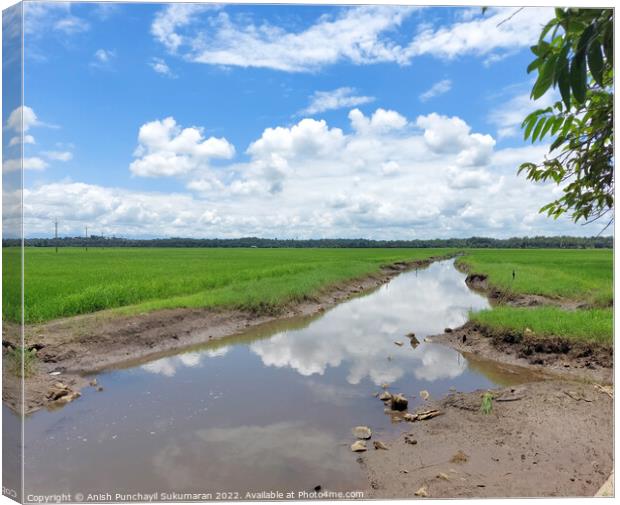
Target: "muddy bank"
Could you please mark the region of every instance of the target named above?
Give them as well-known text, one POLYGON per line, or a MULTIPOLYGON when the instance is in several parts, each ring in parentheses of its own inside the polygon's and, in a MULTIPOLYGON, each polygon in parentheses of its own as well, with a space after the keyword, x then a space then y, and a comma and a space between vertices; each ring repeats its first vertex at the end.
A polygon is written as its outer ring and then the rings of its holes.
POLYGON ((486 497, 593 496, 608 478, 613 466, 613 401, 609 393, 590 384, 567 381, 540 381, 508 389, 494 390, 493 410, 487 415, 480 413, 482 391, 464 394, 455 393, 438 402, 429 402, 429 407, 439 408, 444 414, 428 420, 410 423, 410 430, 395 440, 383 441, 389 450, 377 450, 371 448, 360 456, 359 461, 367 473, 370 485, 368 496, 374 498, 402 498, 425 494, 431 498, 486 497))
MULTIPOLYGON (((44 324, 27 326, 25 330, 26 346, 36 349, 37 357, 34 373, 25 380, 26 397, 24 403, 24 413, 29 413, 43 407, 55 408, 63 405, 66 400, 54 399, 53 389, 61 389, 58 383, 67 388, 69 394, 77 393, 89 383, 82 375, 99 371, 128 362, 157 356, 163 353, 242 333, 250 328, 279 319, 317 314, 341 302, 374 289, 407 270, 427 267, 430 263, 450 257, 432 257, 427 259, 392 264, 371 275, 334 286, 300 303, 290 304, 276 314, 258 314, 240 310, 184 309, 165 310, 130 316, 120 316, 112 311, 108 311, 49 322, 44 324)), ((4 366, 3 401, 14 410, 20 410, 21 384, 7 371, 10 367, 4 366)), ((17 344, 12 336, 18 334, 14 325, 4 323, 3 328, 3 360, 7 359, 8 351, 17 344)))
POLYGON ((503 332, 490 330, 473 322, 469 322, 459 328, 430 338, 433 342, 448 345, 467 356, 474 355, 499 362, 529 367, 546 374, 551 378, 561 377, 611 384, 613 380, 613 349, 599 344, 578 342, 557 338, 538 338, 532 334, 524 336, 516 332, 503 332))

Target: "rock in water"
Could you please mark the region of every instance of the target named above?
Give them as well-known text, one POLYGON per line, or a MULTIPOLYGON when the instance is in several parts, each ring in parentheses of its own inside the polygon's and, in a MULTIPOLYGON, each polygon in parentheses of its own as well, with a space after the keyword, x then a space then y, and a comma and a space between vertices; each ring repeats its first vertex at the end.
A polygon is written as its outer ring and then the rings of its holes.
POLYGON ((448 327, 444 329, 444 332, 447 333, 452 333, 453 330, 451 330, 453 329, 448 327))
POLYGON ((63 405, 68 403, 80 397, 81 395, 80 393, 75 391, 71 391, 70 393, 59 398, 54 402, 59 405, 63 405))
POLYGON ((403 342, 399 341, 394 341, 394 344, 398 346, 403 346, 403 342))
POLYGON ((365 440, 370 439, 372 434, 371 429, 365 426, 358 426, 354 428, 353 428, 352 432, 353 434, 356 438, 365 440))
POLYGON ((366 442, 362 440, 357 441, 351 445, 351 451, 356 452, 364 452, 368 449, 367 448, 366 442))
POLYGON ((383 442, 379 441, 375 441, 374 440, 373 445, 376 450, 389 450, 389 449, 383 442))
POLYGON ((419 395, 423 400, 427 400, 430 396, 429 392, 425 390, 421 390, 419 395))
POLYGON ((408 400, 401 394, 397 394, 392 396, 391 401, 391 406, 392 410, 403 411, 407 409, 408 404, 408 400))
POLYGON ((392 397, 391 393, 384 391, 379 397, 379 399, 383 401, 387 401, 391 399, 392 397))

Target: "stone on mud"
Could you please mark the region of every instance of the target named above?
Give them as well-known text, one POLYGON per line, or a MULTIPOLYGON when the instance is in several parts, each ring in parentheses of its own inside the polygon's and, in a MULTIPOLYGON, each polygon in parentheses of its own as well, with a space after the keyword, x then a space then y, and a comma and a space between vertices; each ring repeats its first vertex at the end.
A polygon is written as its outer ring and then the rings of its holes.
POLYGON ((367 448, 366 442, 362 440, 358 440, 351 445, 351 451, 354 452, 364 452, 368 449, 367 448))
POLYGON ((408 405, 408 401, 403 394, 397 394, 392 396, 391 401, 391 406, 392 410, 401 411, 403 411, 407 409, 408 405))
POLYGON ((378 441, 374 441, 373 444, 375 450, 389 450, 388 446, 383 443, 384 442, 378 441))
POLYGON ((457 464, 462 464, 468 461, 468 457, 462 450, 458 450, 453 456, 450 461, 457 464))
POLYGON ((356 426, 352 431, 353 434, 356 438, 366 440, 371 438, 372 434, 371 429, 365 426, 356 426))
POLYGON ((61 397, 56 400, 55 401, 56 404, 63 405, 68 403, 80 397, 81 396, 80 392, 72 391, 68 393, 68 394, 61 397))
POLYGON ((47 394, 47 398, 53 401, 57 400, 62 397, 66 396, 72 391, 68 386, 61 382, 56 382, 50 389, 47 394))
POLYGON ((420 391, 419 395, 423 400, 427 400, 430 396, 429 392, 425 390, 421 390, 423 391, 420 391))
POLYGON ((390 392, 385 391, 379 395, 379 397, 380 400, 385 401, 391 400, 392 396, 390 392))
POLYGON ((422 497, 427 497, 429 496, 427 487, 425 486, 421 486, 415 493, 414 492, 415 496, 422 497))

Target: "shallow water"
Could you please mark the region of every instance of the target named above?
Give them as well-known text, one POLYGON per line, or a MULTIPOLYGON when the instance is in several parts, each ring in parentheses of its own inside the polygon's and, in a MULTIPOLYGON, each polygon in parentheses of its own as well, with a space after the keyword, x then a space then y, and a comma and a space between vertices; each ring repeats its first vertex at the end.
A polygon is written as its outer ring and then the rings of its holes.
POLYGON ((57 411, 40 411, 26 419, 25 449, 26 493, 185 492, 258 491, 267 490, 310 490, 318 485, 330 490, 354 490, 366 487, 364 476, 349 446, 354 441, 350 429, 359 424, 373 428, 373 439, 386 439, 407 427, 386 416, 382 402, 373 396, 383 383, 390 383, 390 391, 403 393, 410 398, 410 409, 420 403, 418 392, 424 388, 437 398, 447 393, 451 387, 464 391, 517 382, 519 377, 507 375, 490 363, 470 363, 459 353, 442 345, 423 342, 424 337, 465 323, 468 311, 489 307, 486 299, 468 289, 451 261, 443 261, 421 270, 404 273, 370 294, 348 301, 316 317, 276 322, 242 335, 142 364, 96 375, 104 390, 84 389, 82 398, 57 411), (414 331, 421 343, 414 349, 405 334, 414 331))

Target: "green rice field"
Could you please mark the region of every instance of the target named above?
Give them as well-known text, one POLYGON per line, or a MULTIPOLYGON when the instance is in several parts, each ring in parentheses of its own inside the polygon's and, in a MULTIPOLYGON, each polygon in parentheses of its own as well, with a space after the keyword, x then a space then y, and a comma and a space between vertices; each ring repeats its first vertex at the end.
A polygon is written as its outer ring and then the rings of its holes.
POLYGON ((570 311, 554 307, 522 308, 503 306, 469 315, 471 319, 490 328, 523 331, 528 328, 540 337, 555 336, 584 341, 613 344, 613 251, 608 249, 582 250, 549 249, 531 250, 502 250, 472 250, 457 260, 467 266, 470 272, 486 274, 490 284, 508 293, 545 295, 552 298, 575 300, 588 304, 589 308, 570 311), (516 276, 513 281, 512 274, 513 270, 516 276))
MULTIPOLYGON (((229 248, 224 249, 176 248, 91 248, 87 251, 80 248, 59 248, 58 254, 51 248, 25 248, 25 323, 34 323, 109 309, 124 308, 123 312, 134 313, 165 308, 192 307, 232 307, 266 312, 275 311, 284 304, 310 297, 329 286, 376 272, 384 265, 404 260, 422 259, 450 252, 446 249, 255 249, 229 248)), ((3 319, 13 321, 19 320, 19 306, 5 295, 3 305, 3 319)), ((5 272, 18 262, 19 249, 5 248, 3 252, 3 267, 5 272)), ((17 291, 19 276, 4 275, 3 290, 4 294, 17 291)))
MULTIPOLYGON (((25 323, 37 323, 110 309, 123 314, 132 314, 167 308, 219 307, 238 308, 264 313, 277 313, 285 304, 310 298, 333 285, 377 272, 382 266, 399 261, 420 259, 457 252, 453 249, 311 249, 171 248, 60 248, 57 254, 52 248, 27 248, 25 252, 25 323)), ((492 328, 522 331, 529 327, 538 336, 556 336, 608 343, 613 340, 613 252, 609 250, 497 249, 467 250, 457 261, 463 263, 469 271, 488 275, 489 283, 506 292, 543 295, 554 298, 576 300, 588 304, 588 309, 569 311, 553 307, 518 308, 502 306, 470 315, 471 319, 492 328)), ((6 247, 3 251, 3 320, 19 321, 19 305, 7 294, 16 292, 19 277, 11 274, 11 267, 19 262, 19 249, 6 247)))

